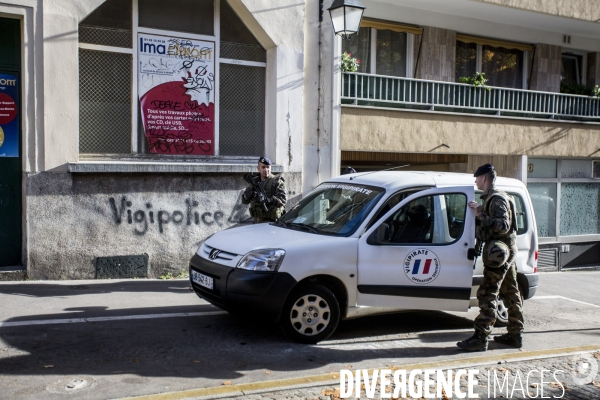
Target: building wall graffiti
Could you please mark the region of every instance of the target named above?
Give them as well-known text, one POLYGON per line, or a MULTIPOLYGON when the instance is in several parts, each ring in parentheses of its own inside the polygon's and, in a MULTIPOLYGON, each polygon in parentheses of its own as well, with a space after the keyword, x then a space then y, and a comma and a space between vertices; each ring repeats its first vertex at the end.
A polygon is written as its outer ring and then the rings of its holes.
POLYGON ((161 207, 157 207, 148 201, 141 204, 136 204, 125 196, 119 197, 110 197, 108 201, 112 217, 115 224, 120 225, 125 223, 133 226, 133 233, 140 236, 145 235, 154 225, 160 234, 164 233, 169 224, 176 226, 180 225, 189 226, 200 226, 198 225, 211 226, 216 225, 222 228, 226 223, 239 223, 249 218, 249 214, 239 199, 232 209, 228 213, 228 218, 224 218, 227 214, 222 210, 205 210, 199 209, 199 202, 189 198, 185 199, 181 209, 176 209, 166 210, 161 207))

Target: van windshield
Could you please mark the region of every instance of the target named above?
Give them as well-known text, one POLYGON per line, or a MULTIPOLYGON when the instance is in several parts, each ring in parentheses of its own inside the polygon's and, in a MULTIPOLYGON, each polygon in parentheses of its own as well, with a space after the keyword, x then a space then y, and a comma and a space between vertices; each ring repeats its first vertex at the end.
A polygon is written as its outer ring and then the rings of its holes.
POLYGON ((299 229, 319 234, 342 236, 349 236, 354 232, 381 198, 385 191, 383 188, 363 185, 340 183, 324 183, 317 187, 288 212, 280 218, 281 225, 291 229, 299 229))

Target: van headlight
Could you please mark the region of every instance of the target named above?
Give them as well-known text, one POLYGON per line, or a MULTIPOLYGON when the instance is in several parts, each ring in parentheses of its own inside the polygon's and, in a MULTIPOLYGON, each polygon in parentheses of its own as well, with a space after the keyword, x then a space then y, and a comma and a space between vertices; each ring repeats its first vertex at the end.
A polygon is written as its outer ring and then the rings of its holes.
POLYGON ((278 271, 286 252, 282 249, 261 249, 259 250, 254 250, 247 253, 238 263, 236 267, 241 269, 259 271, 278 271))

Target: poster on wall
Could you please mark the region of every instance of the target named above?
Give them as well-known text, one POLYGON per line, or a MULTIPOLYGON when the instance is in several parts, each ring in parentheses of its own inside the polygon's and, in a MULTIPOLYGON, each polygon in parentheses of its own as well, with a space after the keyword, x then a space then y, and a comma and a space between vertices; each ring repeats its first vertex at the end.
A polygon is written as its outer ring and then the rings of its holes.
POLYGON ((17 75, 11 74, 0 74, 0 157, 19 157, 19 128, 18 105, 18 79, 17 75))
POLYGON ((214 56, 214 42, 195 40, 173 37, 138 34, 138 86, 141 115, 149 152, 159 154, 202 155, 214 155, 214 117, 215 113, 214 94, 215 67, 214 56))

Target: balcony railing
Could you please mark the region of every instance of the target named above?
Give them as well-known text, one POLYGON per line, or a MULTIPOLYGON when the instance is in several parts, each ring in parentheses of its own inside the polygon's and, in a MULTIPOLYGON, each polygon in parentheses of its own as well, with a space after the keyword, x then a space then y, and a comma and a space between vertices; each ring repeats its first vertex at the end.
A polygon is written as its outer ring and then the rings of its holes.
POLYGON ((600 124, 600 98, 584 96, 496 87, 485 88, 464 84, 358 73, 342 73, 342 104, 350 104, 383 107, 419 109, 463 113, 497 115, 532 118, 595 122, 600 124))

